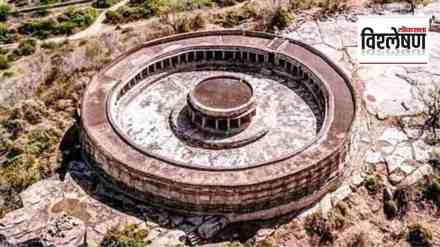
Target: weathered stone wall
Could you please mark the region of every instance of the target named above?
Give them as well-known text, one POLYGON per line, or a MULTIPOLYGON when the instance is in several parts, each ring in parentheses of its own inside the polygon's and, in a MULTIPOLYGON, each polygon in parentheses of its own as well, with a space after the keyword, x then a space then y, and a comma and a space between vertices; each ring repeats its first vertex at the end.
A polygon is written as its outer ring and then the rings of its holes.
POLYGON ((115 185, 123 192, 137 199, 160 206, 164 206, 171 209, 189 213, 223 214, 233 219, 237 217, 247 219, 247 214, 260 211, 264 212, 268 210, 267 215, 279 215, 277 206, 288 205, 290 201, 295 203, 285 212, 301 209, 310 205, 321 198, 327 191, 335 189, 340 181, 341 172, 340 165, 345 156, 346 151, 344 146, 337 152, 307 169, 301 170, 290 176, 269 183, 252 185, 238 188, 199 186, 180 184, 165 178, 152 178, 138 171, 129 170, 125 165, 108 157, 100 150, 98 145, 92 143, 85 132, 82 132, 81 139, 85 158, 96 168, 103 179, 110 183, 115 185))

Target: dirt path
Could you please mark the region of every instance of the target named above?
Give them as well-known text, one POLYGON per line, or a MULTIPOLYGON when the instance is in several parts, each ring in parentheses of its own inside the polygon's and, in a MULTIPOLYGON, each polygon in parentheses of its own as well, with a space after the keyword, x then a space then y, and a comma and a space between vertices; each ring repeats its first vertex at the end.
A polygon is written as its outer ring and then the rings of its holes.
MULTIPOLYGON (((124 5, 130 1, 128 0, 123 0, 118 3, 105 10, 98 16, 93 24, 87 28, 77 33, 67 37, 63 36, 55 37, 43 40, 38 40, 37 39, 38 43, 49 42, 62 42, 66 40, 74 40, 81 39, 92 36, 96 35, 101 32, 102 32, 103 26, 105 26, 104 22, 106 14, 109 11, 113 11, 124 5)), ((12 49, 16 48, 18 45, 18 43, 12 43, 14 44, 10 44, 0 45, 1 48, 12 49)))

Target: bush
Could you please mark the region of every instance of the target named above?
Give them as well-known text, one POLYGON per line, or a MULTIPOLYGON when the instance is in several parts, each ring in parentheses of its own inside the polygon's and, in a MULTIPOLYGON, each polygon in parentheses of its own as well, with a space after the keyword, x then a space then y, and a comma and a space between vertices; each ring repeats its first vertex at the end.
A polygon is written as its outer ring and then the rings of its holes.
POLYGON ((104 21, 105 23, 109 23, 114 24, 121 23, 123 19, 121 14, 117 11, 116 11, 111 10, 107 11, 105 15, 105 19, 104 21))
POLYGON ((397 189, 394 194, 394 199, 396 203, 398 211, 398 213, 400 216, 407 215, 405 214, 409 211, 410 203, 410 190, 412 190, 408 187, 403 187, 397 189))
POLYGON ((141 19, 145 19, 151 17, 152 13, 152 12, 147 3, 144 3, 146 4, 135 6, 125 6, 121 7, 115 11, 107 11, 105 20, 103 21, 106 23, 116 24, 129 22, 136 21, 141 19))
POLYGON ((204 7, 211 7, 215 4, 210 0, 150 0, 149 2, 149 6, 152 11, 154 15, 158 16, 166 14, 173 12, 175 13, 179 12, 186 11, 203 8, 204 7))
POLYGON ((271 28, 276 27, 279 29, 281 29, 286 28, 291 20, 291 18, 287 10, 283 8, 278 8, 275 12, 271 22, 271 28))
POLYGON ((9 61, 6 56, 2 55, 0 55, 0 70, 5 70, 10 68, 9 61))
POLYGON ((436 177, 434 177, 432 183, 428 185, 425 191, 425 197, 430 200, 434 202, 436 205, 440 206, 440 178, 436 177))
POLYGON ((49 36, 51 32, 55 32, 58 24, 54 19, 50 18, 51 19, 43 20, 35 20, 23 23, 21 23, 18 27, 18 31, 20 34, 29 35, 36 37, 40 39, 44 39, 48 37, 49 36))
POLYGON ((40 4, 43 5, 47 5, 54 4, 58 2, 58 0, 40 0, 40 4))
POLYGON ((245 19, 241 16, 240 16, 238 12, 233 10, 231 10, 226 12, 224 17, 223 24, 224 27, 229 28, 239 25, 242 20, 244 20, 245 19))
POLYGON ((36 37, 40 39, 45 39, 51 36, 61 34, 70 34, 74 33, 77 29, 81 29, 89 26, 93 23, 96 18, 97 14, 95 9, 90 8, 86 8, 88 9, 80 10, 70 9, 66 12, 60 15, 55 19, 51 18, 43 20, 35 20, 27 22, 21 23, 18 27, 18 32, 21 34, 30 35, 36 37))
POLYGON ((181 15, 177 17, 175 25, 175 29, 176 33, 178 33, 191 32, 194 26, 190 17, 183 15, 181 15))
POLYGON ((0 44, 12 43, 16 41, 17 37, 14 31, 8 29, 6 25, 0 23, 0 44))
POLYGON ((239 8, 240 9, 231 10, 227 11, 223 17, 223 18, 222 22, 223 26, 228 28, 236 26, 240 24, 246 20, 248 20, 252 18, 259 18, 267 15, 266 14, 262 9, 259 9, 255 3, 248 3, 239 8))
POLYGON ((5 71, 3 74, 4 77, 11 77, 15 74, 11 71, 5 71))
POLYGON ((381 177, 376 175, 371 175, 366 178, 365 185, 366 188, 370 193, 375 194, 380 191, 383 187, 383 181, 381 177))
POLYGON ((332 229, 336 229, 339 230, 345 227, 348 223, 349 211, 347 204, 345 202, 341 201, 342 202, 337 203, 334 208, 329 211, 327 216, 328 220, 331 225, 332 229))
POLYGON ((240 2, 243 2, 243 0, 214 0, 217 5, 221 7, 225 7, 232 6, 240 2))
POLYGON ((36 40, 32 39, 23 39, 25 40, 21 40, 17 49, 15 49, 13 53, 18 56, 27 56, 33 54, 36 50, 36 40))
POLYGON ((328 221, 324 218, 322 217, 321 213, 317 212, 319 213, 314 213, 306 217, 305 222, 305 226, 304 226, 307 233, 307 234, 311 235, 315 235, 320 237, 320 242, 323 243, 329 242, 332 243, 334 239, 333 232, 332 234, 331 226, 328 221))
POLYGON ((45 105, 41 101, 29 100, 25 100, 21 105, 21 109, 23 117, 24 121, 25 120, 31 124, 37 124, 41 122, 43 118, 48 116, 48 113, 45 105))
POLYGON ((98 0, 96 1, 94 6, 97 8, 108 8, 113 5, 113 1, 111 0, 98 0))
POLYGON ((430 246, 433 238, 432 233, 430 229, 420 224, 413 224, 408 227, 407 240, 410 243, 414 246, 430 246))
POLYGON ((51 50, 57 49, 59 46, 60 45, 55 42, 45 42, 41 44, 41 48, 51 50))
POLYGON ((396 204, 393 200, 389 200, 384 202, 384 212, 388 219, 391 219, 397 216, 398 214, 398 209, 396 204))
POLYGON ((6 21, 11 14, 12 9, 11 8, 9 5, 2 3, 0 3, 0 21, 6 21))
POLYGON ((148 235, 148 230, 144 229, 139 229, 138 225, 134 224, 129 224, 122 228, 119 226, 112 227, 105 235, 102 242, 101 241, 101 246, 124 247, 142 247, 147 245, 144 240, 148 235))
POLYGON ((49 15, 49 10, 47 8, 43 8, 41 9, 36 12, 35 13, 36 17, 45 17, 49 15))
POLYGON ((30 185, 38 181, 42 178, 43 172, 39 163, 39 160, 33 155, 23 154, 6 159, 8 160, 3 163, 3 167, 0 171, 0 184, 7 185, 17 191, 21 191, 30 185))

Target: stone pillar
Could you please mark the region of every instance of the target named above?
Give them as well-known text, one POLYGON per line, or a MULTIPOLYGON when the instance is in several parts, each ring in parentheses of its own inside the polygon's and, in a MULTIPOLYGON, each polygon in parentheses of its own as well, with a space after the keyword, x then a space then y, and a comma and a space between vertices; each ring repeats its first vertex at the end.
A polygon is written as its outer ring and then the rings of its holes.
POLYGON ((206 125, 206 118, 202 116, 202 127, 204 128, 206 125))

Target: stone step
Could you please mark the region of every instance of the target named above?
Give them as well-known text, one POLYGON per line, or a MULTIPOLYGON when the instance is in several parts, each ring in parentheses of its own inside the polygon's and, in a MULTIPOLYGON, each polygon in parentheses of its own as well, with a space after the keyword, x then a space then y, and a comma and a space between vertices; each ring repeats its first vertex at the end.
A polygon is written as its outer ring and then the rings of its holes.
POLYGON ((273 50, 277 50, 280 46, 286 42, 287 42, 287 40, 283 38, 277 38, 273 39, 269 44, 268 47, 273 50))

